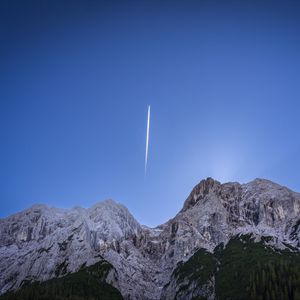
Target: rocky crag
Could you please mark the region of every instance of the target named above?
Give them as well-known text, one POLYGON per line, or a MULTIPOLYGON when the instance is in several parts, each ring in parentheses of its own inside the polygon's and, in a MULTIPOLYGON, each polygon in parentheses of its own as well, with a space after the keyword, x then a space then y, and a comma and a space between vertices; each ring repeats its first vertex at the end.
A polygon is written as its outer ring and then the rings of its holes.
POLYGON ((0 220, 0 294, 19 289, 26 282, 45 281, 55 278, 59 278, 100 262, 108 262, 112 267, 102 280, 119 290, 125 299, 190 299, 199 296, 209 299, 215 299, 218 286, 216 282, 218 265, 222 260, 218 260, 217 250, 222 244, 223 250, 238 236, 251 237, 246 241, 264 242, 263 246, 278 251, 289 251, 295 253, 300 252, 300 194, 267 180, 257 179, 246 184, 234 182, 222 184, 210 177, 196 185, 186 200, 180 212, 171 220, 155 228, 150 228, 140 225, 124 206, 111 200, 101 202, 88 209, 78 207, 68 210, 52 208, 42 205, 36 205, 24 211, 0 220), (180 277, 180 267, 188 268, 189 262, 196 254, 205 262, 208 256, 208 265, 200 265, 206 277, 200 281, 190 280, 191 273, 184 278, 180 277), (214 271, 207 272, 213 266, 214 271))

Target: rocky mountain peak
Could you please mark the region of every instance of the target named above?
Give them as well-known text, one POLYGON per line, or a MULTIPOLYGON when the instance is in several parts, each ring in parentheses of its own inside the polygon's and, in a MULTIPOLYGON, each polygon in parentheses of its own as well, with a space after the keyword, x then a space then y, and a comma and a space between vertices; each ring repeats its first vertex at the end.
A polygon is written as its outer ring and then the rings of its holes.
POLYGON ((200 183, 195 186, 189 196, 184 203, 183 209, 180 211, 183 212, 194 206, 197 202, 204 198, 204 197, 210 193, 214 193, 215 192, 220 188, 221 184, 220 182, 210 177, 200 181, 200 183))

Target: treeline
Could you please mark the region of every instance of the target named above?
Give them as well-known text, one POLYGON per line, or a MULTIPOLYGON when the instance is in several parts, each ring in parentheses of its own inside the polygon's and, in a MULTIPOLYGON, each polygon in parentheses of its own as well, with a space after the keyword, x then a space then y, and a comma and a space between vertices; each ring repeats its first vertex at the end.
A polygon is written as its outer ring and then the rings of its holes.
POLYGON ((1 296, 0 295, 0 300, 76 300, 119 300, 123 299, 122 296, 118 290, 112 286, 104 282, 105 279, 112 266, 107 263, 100 262, 92 266, 83 268, 79 271, 59 278, 55 278, 44 282, 38 282, 28 283, 15 292, 9 292, 1 296))
POLYGON ((231 239, 225 247, 221 243, 214 251, 214 253, 207 253, 202 249, 198 250, 187 262, 179 263, 173 274, 176 276, 180 294, 174 299, 182 299, 185 290, 193 291, 194 299, 203 299, 200 295, 205 293, 208 297, 212 293, 206 290, 205 285, 214 279, 215 295, 215 300, 300 300, 300 252, 291 247, 281 250, 275 249, 267 244, 271 241, 271 237, 263 237, 259 242, 255 242, 251 235, 241 235, 231 239))

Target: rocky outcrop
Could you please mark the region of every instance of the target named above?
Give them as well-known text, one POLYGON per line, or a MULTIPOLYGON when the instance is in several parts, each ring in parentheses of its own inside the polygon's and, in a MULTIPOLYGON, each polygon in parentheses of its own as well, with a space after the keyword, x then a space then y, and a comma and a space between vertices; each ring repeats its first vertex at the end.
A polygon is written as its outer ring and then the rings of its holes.
POLYGON ((91 265, 104 258, 115 267, 116 273, 108 277, 112 285, 120 290, 125 299, 159 299, 164 286, 170 281, 171 275, 179 262, 186 262, 199 248, 210 252, 221 243, 225 244, 235 235, 252 233, 258 236, 271 236, 273 245, 279 248, 289 245, 298 249, 300 245, 300 195, 286 188, 267 180, 257 179, 247 184, 231 183, 222 184, 210 177, 198 183, 184 203, 182 210, 171 220, 155 228, 149 228, 138 223, 125 207, 111 200, 101 202, 87 209, 77 207, 70 210, 62 210, 40 205, 34 206, 22 212, 0 220, 0 292, 18 288, 24 280, 46 280, 76 271, 83 265, 91 265))

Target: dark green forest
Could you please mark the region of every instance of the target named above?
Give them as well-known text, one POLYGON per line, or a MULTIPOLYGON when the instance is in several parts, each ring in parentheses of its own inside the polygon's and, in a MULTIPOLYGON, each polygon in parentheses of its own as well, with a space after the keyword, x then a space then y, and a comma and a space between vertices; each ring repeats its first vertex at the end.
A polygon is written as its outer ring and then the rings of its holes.
POLYGON ((104 280, 112 267, 109 263, 102 261, 92 266, 86 267, 82 267, 78 272, 66 275, 66 276, 49 280, 41 283, 37 282, 24 284, 17 292, 10 292, 0 296, 0 300, 65 300, 69 299, 76 300, 119 300, 123 299, 119 291, 112 286, 104 282, 104 280))
POLYGON ((225 248, 222 244, 217 247, 213 254, 201 249, 194 254, 186 263, 179 263, 173 274, 181 286, 180 291, 188 288, 195 280, 200 287, 215 275, 215 291, 217 300, 246 300, 300 300, 300 252, 293 252, 293 248, 282 250, 277 250, 265 245, 269 238, 264 238, 259 242, 254 242, 254 240, 249 234, 231 239, 225 248), (188 277, 188 285, 180 284, 188 277))

